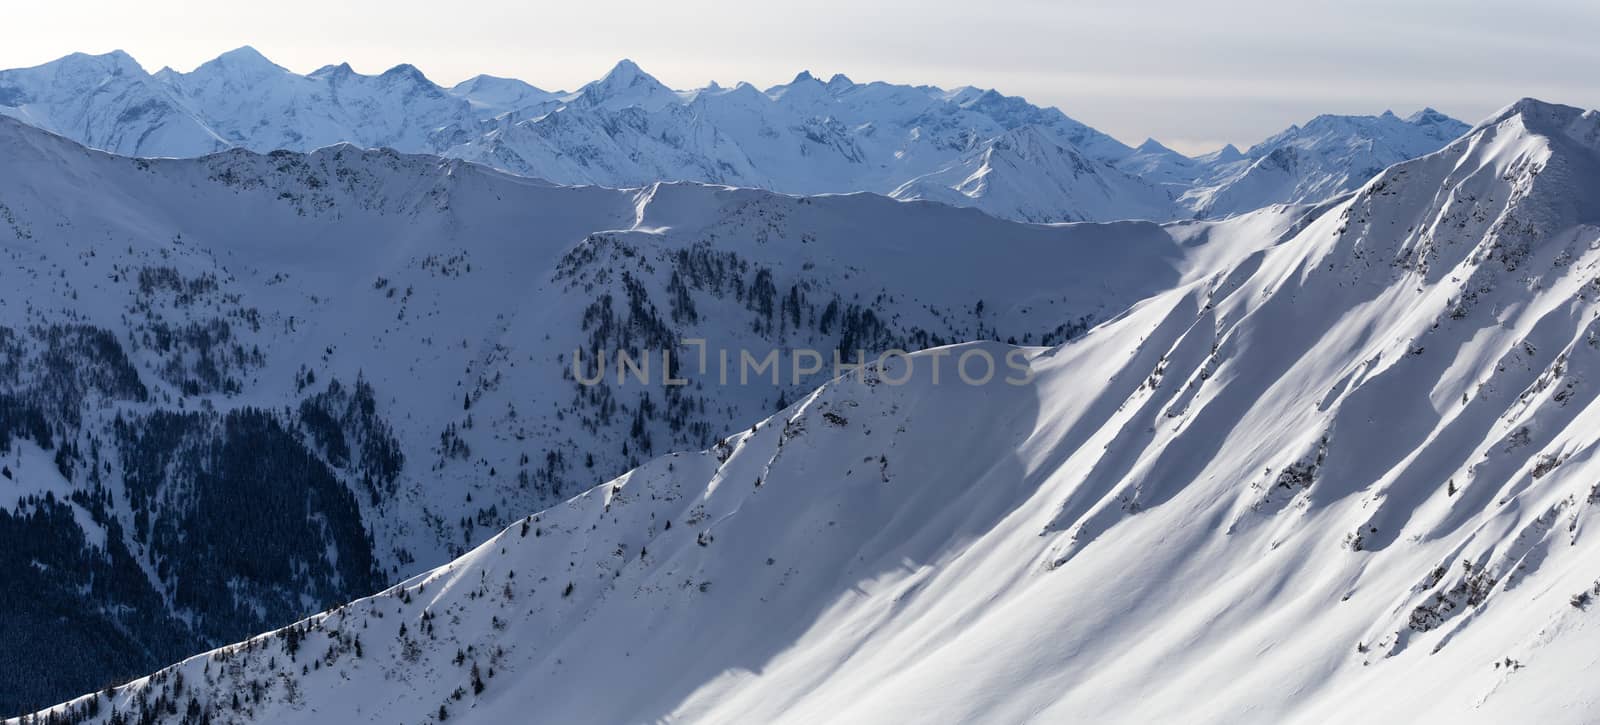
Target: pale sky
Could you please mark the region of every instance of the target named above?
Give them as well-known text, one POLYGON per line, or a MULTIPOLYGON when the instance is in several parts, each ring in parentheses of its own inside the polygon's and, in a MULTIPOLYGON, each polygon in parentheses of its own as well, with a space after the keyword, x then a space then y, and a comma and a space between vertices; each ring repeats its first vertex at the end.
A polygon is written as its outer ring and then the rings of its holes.
POLYGON ((989 87, 1061 110, 1132 145, 1152 136, 1183 152, 1204 152, 1229 141, 1243 147, 1319 113, 1401 113, 1429 105, 1471 123, 1523 95, 1592 108, 1600 106, 1600 2, 1588 0, 1343 0, 1339 2, 1146 0, 808 0, 801 2, 698 0, 566 0, 562 2, 375 0, 281 0, 275 3, 169 0, 5 0, 0 68, 35 65, 74 51, 126 50, 151 71, 167 65, 185 71, 229 49, 248 44, 297 73, 344 61, 370 74, 406 61, 446 86, 477 73, 516 77, 547 89, 572 89, 603 74, 618 58, 629 57, 672 88, 747 80, 761 87, 790 80, 800 70, 901 83, 989 87))

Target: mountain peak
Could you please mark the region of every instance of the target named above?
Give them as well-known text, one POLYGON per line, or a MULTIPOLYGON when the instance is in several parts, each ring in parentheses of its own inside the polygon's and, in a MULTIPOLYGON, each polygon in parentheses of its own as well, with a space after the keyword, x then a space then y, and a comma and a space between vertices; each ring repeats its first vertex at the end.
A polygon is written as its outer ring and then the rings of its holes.
POLYGON ((348 62, 343 62, 336 65, 326 65, 308 74, 308 77, 315 78, 332 77, 339 78, 351 76, 356 73, 348 62))
POLYGON ((1216 150, 1193 157, 1199 162, 1206 165, 1217 166, 1227 165, 1245 158, 1246 154, 1242 152, 1231 142, 1216 150))
POLYGON ((1152 137, 1148 138, 1136 148, 1136 152, 1146 154, 1175 155, 1182 155, 1177 152, 1162 144, 1152 137))
POLYGON ((101 54, 73 53, 50 64, 64 64, 75 67, 91 66, 105 70, 115 74, 144 74, 143 67, 129 54, 122 50, 118 49, 101 54))
POLYGON ((265 56, 252 46, 245 45, 220 54, 215 60, 231 63, 265 65, 275 65, 265 56))
POLYGON ((431 83, 420 70, 413 65, 408 63, 401 63, 385 71, 379 78, 390 80, 403 79, 407 81, 421 83, 431 83))
POLYGON ((1563 137, 1577 141, 1592 151, 1600 151, 1600 115, 1595 111, 1526 97, 1514 102, 1473 128, 1471 132, 1478 132, 1514 119, 1530 132, 1552 138, 1563 137))
POLYGON ((500 112, 520 108, 550 100, 554 94, 517 79, 480 74, 456 84, 448 90, 449 94, 466 99, 477 107, 492 109, 500 112))
POLYGON ((482 87, 504 83, 509 80, 486 74, 478 74, 464 80, 452 87, 452 91, 463 92, 482 87))
POLYGON ((257 75, 273 72, 289 72, 274 63, 254 48, 247 45, 223 53, 196 68, 193 73, 202 75, 214 72, 224 71, 257 75))
POLYGON ((808 70, 801 70, 789 83, 772 86, 765 92, 772 98, 790 104, 808 104, 822 102, 835 89, 831 86, 826 86, 808 70))
POLYGON ((999 103, 1004 101, 1006 97, 995 89, 990 88, 988 89, 982 89, 971 101, 971 105, 978 105, 999 103))
POLYGON ((842 73, 835 73, 826 84, 830 90, 841 90, 850 88, 856 85, 852 80, 842 73))
POLYGON ((1532 97, 1524 97, 1510 104, 1490 118, 1492 122, 1498 122, 1514 116, 1522 116, 1538 118, 1572 115, 1579 115, 1583 113, 1583 109, 1571 106, 1543 101, 1532 97))
POLYGON ((730 88, 724 88, 717 94, 718 98, 738 101, 747 105, 760 106, 772 99, 749 82, 741 81, 730 88))
POLYGON ((110 59, 120 63, 137 63, 133 57, 125 51, 121 49, 115 49, 98 57, 110 59))
POLYGON ((643 69, 630 59, 625 58, 618 61, 606 75, 602 77, 601 82, 608 84, 619 84, 628 85, 646 79, 652 81, 656 80, 647 73, 643 69))
POLYGON ((1454 120, 1444 114, 1431 107, 1424 107, 1424 108, 1406 117, 1405 122, 1415 125, 1420 125, 1436 123, 1442 120, 1454 120))
POLYGON ((612 106, 640 105, 655 108, 662 106, 672 95, 672 91, 629 59, 621 59, 602 79, 586 84, 581 90, 581 99, 588 104, 598 105, 603 103, 612 106))
POLYGON ((600 80, 590 83, 586 88, 599 90, 603 89, 607 95, 630 88, 634 88, 649 92, 669 90, 656 79, 631 60, 626 58, 621 60, 604 76, 600 80))

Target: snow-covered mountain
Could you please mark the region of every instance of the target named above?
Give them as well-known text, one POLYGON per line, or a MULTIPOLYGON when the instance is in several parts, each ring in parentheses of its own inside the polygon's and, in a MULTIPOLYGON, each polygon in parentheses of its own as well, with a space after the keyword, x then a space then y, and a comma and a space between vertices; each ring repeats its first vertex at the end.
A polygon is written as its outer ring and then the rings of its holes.
POLYGON ((41 66, 0 72, 0 114, 14 117, 33 125, 65 135, 86 145, 130 155, 195 156, 226 148, 228 144, 159 80, 149 75, 132 57, 121 51, 95 56, 77 53, 41 66))
POLYGON ((545 91, 520 80, 484 75, 477 75, 452 87, 448 91, 453 95, 464 98, 481 109, 478 113, 525 115, 532 113, 531 109, 541 108, 545 105, 558 101, 562 94, 545 91))
POLYGON ((839 75, 826 83, 804 72, 789 84, 761 91, 748 84, 675 93, 626 60, 600 81, 585 87, 563 106, 489 132, 480 139, 442 152, 519 173, 569 183, 632 187, 660 180, 689 180, 806 194, 867 191, 976 207, 1005 218, 1027 221, 1169 219, 1178 213, 1169 193, 1155 189, 1106 163, 1128 150, 1117 142, 1059 113, 991 92, 855 83, 839 75), (982 182, 998 166, 998 184, 982 182))
MULTIPOLYGON (((340 143, 418 151, 451 142, 453 134, 473 133, 489 97, 503 103, 516 102, 515 89, 499 88, 499 95, 490 94, 490 82, 480 81, 453 93, 434 84, 412 65, 398 65, 375 77, 356 73, 346 64, 323 67, 303 77, 276 65, 248 46, 225 54, 185 74, 163 69, 156 77, 217 136, 234 146, 262 150, 286 149, 307 150, 340 143)), ((135 155, 184 156, 156 152, 135 155)), ((124 154, 128 149, 110 149, 124 154)), ((525 93, 537 96, 536 89, 525 93)))
POLYGON ((1166 219, 1181 215, 1169 191, 1136 177, 1111 169, 1058 142, 1033 127, 1025 127, 998 136, 944 169, 913 179, 893 191, 890 196, 900 199, 925 199, 960 206, 973 206, 997 217, 1043 223, 1082 221, 1119 218, 1166 219), (1074 200, 1071 212, 1062 207, 1062 199, 1074 200))
POLYGON ((795 401, 831 373, 834 358, 984 339, 1055 345, 1182 279, 1188 254, 1169 228, 1145 222, 1051 227, 1006 222, 973 210, 866 194, 808 197, 690 184, 656 184, 630 190, 559 186, 455 160, 340 145, 307 154, 232 150, 196 159, 133 159, 107 155, 9 119, 0 119, 0 253, 0 544, 0 598, 7 602, 0 644, 21 656, 0 661, 0 710, 34 708, 355 598, 451 559, 510 522, 669 451, 701 449, 795 401), (610 374, 598 385, 579 384, 572 357, 581 349, 589 371, 597 354, 648 356, 652 385, 610 374), (792 377, 799 350, 819 350, 819 371, 792 377), (759 363, 773 352, 783 367, 742 375, 746 351, 759 363), (662 386, 664 349, 689 385, 662 386), (699 367, 683 339, 703 340, 710 365, 699 367), (731 385, 718 384, 720 353, 732 355, 731 385))
POLYGON ((1178 190, 1188 189, 1213 166, 1219 163, 1233 160, 1238 151, 1230 146, 1207 157, 1193 158, 1187 157, 1163 145, 1152 137, 1137 147, 1131 153, 1117 161, 1117 166, 1127 172, 1154 183, 1163 184, 1178 190))
MULTIPOLYGON (((1177 246, 1168 285, 1066 345, 1016 348, 992 342, 946 347, 833 381, 701 453, 668 454, 568 501, 522 519, 455 561, 372 597, 54 708, 58 721, 366 722, 915 721, 1327 722, 1344 720, 1585 722, 1600 703, 1593 687, 1600 622, 1594 526, 1600 405, 1600 207, 1587 189, 1600 182, 1600 113, 1521 100, 1439 151, 1390 168, 1339 202, 1160 228, 1177 246), (1029 380, 968 385, 950 379, 963 357, 1024 355, 1029 380)), ((1122 238, 1140 225, 1072 226, 1122 238)))
POLYGON ((1292 127, 1236 156, 1225 148, 1214 161, 1194 166, 1193 187, 1183 193, 1183 203, 1202 217, 1215 217, 1246 212, 1274 203, 1321 201, 1360 187, 1386 167, 1435 151, 1465 133, 1469 126, 1429 108, 1402 119, 1389 111, 1377 116, 1320 116, 1301 126, 1292 127))
POLYGON ((841 74, 825 82, 804 71, 791 82, 761 91, 748 84, 673 91, 628 60, 574 92, 548 92, 518 80, 480 76, 445 89, 406 64, 371 77, 342 64, 295 75, 248 47, 230 51, 186 74, 166 69, 147 75, 126 53, 69 56, 36 68, 0 71, 0 115, 10 115, 94 147, 126 155, 187 157, 228 148, 309 151, 339 142, 456 157, 559 183, 633 188, 661 181, 694 181, 806 194, 867 191, 978 208, 1014 220, 1166 219, 1230 215, 1274 203, 1317 201, 1355 188, 1389 164, 1436 150, 1467 128, 1430 110, 1405 120, 1392 117, 1321 117, 1253 147, 1247 155, 1226 152, 1191 160, 1151 140, 1134 149, 1059 112, 990 90, 854 82, 841 74))

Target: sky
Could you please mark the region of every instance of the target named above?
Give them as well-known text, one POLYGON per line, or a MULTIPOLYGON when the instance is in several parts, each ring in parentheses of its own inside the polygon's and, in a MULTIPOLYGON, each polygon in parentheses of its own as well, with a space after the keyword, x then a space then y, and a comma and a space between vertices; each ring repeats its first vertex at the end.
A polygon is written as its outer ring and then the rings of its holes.
POLYGON ((6 40, 0 47, 0 68, 36 65, 72 52, 128 51, 151 72, 165 65, 185 71, 227 50, 247 44, 298 73, 341 61, 370 74, 407 62, 444 85, 481 73, 520 78, 546 89, 573 89, 604 74, 619 58, 630 58, 671 87, 750 81, 760 87, 787 81, 802 69, 822 77, 842 72, 854 79, 945 86, 976 85, 1051 106, 1133 145, 1151 136, 1187 154, 1209 151, 1231 142, 1242 148, 1320 113, 1408 113, 1428 105, 1472 123, 1524 95, 1591 108, 1600 107, 1600 2, 1589 0, 1341 0, 1337 3, 1288 0, 1089 0, 810 0, 798 2, 700 0, 516 2, 505 0, 445 3, 434 0, 279 0, 273 4, 178 0, 5 0, 6 40))

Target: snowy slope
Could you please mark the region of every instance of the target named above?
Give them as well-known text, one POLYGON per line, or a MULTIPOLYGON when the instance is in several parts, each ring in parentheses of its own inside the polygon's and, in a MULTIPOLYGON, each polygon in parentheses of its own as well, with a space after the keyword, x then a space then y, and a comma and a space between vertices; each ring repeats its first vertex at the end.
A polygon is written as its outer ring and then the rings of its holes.
POLYGON ((1586 722, 1596 706, 1597 583, 1593 526, 1599 405, 1600 209, 1586 190, 1600 181, 1600 113, 1524 100, 1438 152, 1388 169, 1349 198, 1308 211, 1287 228, 1268 215, 1168 228, 1187 248, 1178 281, 1070 344, 1022 349, 1034 376, 1025 384, 959 385, 949 376, 962 356, 1015 354, 1009 346, 983 342, 927 352, 863 377, 842 377, 701 454, 671 454, 513 525, 456 561, 373 597, 57 708, 82 719, 185 712, 217 722, 921 721, 1318 722, 1358 720, 1586 722))
MULTIPOLYGON (((71 647, 6 638, 7 646, 36 654, 22 670, 0 665, 0 705, 33 707, 289 621, 443 563, 509 522, 671 450, 697 450, 784 407, 828 377, 833 357, 983 339, 1056 344, 1179 282, 1195 263, 1174 229, 1149 223, 1037 226, 1002 221, 975 211, 864 194, 807 197, 689 184, 657 184, 630 190, 558 186, 454 160, 334 146, 308 154, 230 151, 198 159, 145 160, 109 156, 13 121, 0 118, 0 155, 10 173, 0 177, 0 344, 0 540, 50 542, 36 549, 0 547, 6 570, 83 572, 80 577, 13 578, 0 585, 49 590, 52 596, 21 596, 8 621, 52 621, 71 647), (687 370, 689 387, 662 386, 659 352, 669 349, 683 368, 696 350, 676 347, 685 338, 707 340, 708 354, 783 354, 780 380, 756 373, 747 385, 716 385, 717 369, 687 370), (575 382, 573 353, 650 353, 655 384, 575 382), (791 378, 796 349, 818 350, 826 371, 791 378)), ((1287 228, 1295 215, 1283 212, 1261 223, 1287 228)))

